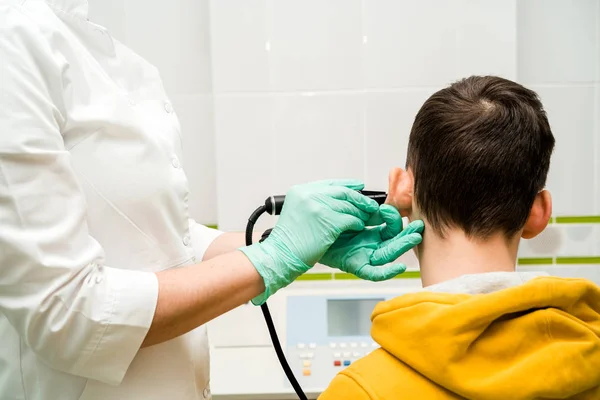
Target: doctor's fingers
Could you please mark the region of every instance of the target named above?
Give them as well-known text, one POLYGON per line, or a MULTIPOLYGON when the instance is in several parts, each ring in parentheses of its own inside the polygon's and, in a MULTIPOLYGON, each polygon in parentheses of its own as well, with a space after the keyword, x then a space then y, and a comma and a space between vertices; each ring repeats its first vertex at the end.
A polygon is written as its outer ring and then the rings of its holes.
POLYGON ((376 266, 381 266, 392 262, 398 259, 402 255, 422 242, 422 237, 420 233, 415 232, 407 235, 402 233, 394 238, 386 241, 379 246, 379 248, 374 251, 370 258, 370 264, 376 266))
POLYGON ((381 236, 382 240, 387 240, 392 238, 399 234, 402 230, 403 226, 402 218, 398 210, 394 207, 390 205, 385 204, 379 207, 379 213, 383 222, 385 223, 385 227, 381 230, 381 236))
POLYGON ((383 266, 365 265, 355 272, 355 275, 361 279, 376 282, 392 279, 406 271, 406 264, 399 263, 383 266))
MULTIPOLYGON (((359 232, 365 229, 365 222, 361 219, 352 215, 341 213, 332 213, 334 214, 322 215, 321 222, 325 226, 318 231, 324 233, 330 237, 333 235, 332 239, 336 241, 343 232, 359 232)), ((314 232, 315 235, 320 232, 314 232)))
POLYGON ((352 204, 358 208, 370 214, 377 212, 379 209, 378 203, 374 200, 356 191, 345 187, 337 186, 330 186, 332 187, 327 187, 322 190, 321 194, 329 197, 335 199, 347 202, 352 204))
POLYGON ((371 214, 363 210, 351 203, 343 200, 333 199, 328 199, 327 202, 329 209, 337 214, 343 214, 352 216, 360 219, 363 223, 364 228, 364 222, 368 221, 371 217, 371 214))

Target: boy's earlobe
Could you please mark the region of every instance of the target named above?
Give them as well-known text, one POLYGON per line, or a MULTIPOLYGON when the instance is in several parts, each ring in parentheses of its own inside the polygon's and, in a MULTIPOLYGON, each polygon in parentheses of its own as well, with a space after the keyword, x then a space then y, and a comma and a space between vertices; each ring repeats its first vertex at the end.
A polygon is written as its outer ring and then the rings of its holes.
POLYGON ((546 190, 543 190, 537 194, 531 209, 530 214, 524 228, 521 236, 525 239, 531 239, 538 235, 545 229, 549 222, 552 214, 552 201, 550 192, 546 190))
POLYGON ((390 204, 399 210, 400 214, 404 217, 409 216, 412 210, 413 192, 413 181, 412 174, 400 168, 393 168, 389 174, 389 180, 388 197, 386 200, 386 204, 390 204))

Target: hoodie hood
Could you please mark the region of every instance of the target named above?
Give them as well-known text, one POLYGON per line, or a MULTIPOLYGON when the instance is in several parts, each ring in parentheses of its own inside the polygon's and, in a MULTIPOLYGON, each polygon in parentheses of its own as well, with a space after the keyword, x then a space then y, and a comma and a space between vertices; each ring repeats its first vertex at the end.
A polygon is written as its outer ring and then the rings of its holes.
POLYGON ((405 295, 379 304, 373 312, 372 336, 382 348, 432 382, 462 397, 480 399, 529 399, 600 398, 600 288, 588 280, 547 277, 538 277, 518 286, 486 294, 458 294, 423 292, 405 295))

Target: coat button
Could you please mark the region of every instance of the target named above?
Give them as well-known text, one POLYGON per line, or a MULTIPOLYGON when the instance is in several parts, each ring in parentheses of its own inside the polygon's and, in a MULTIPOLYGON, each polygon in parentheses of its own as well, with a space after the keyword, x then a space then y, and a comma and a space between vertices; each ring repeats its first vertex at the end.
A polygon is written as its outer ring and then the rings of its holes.
POLYGON ((183 239, 183 243, 185 246, 189 246, 191 241, 190 237, 189 235, 185 235, 183 239))
POLYGON ((178 168, 180 167, 180 163, 177 157, 173 157, 172 160, 172 165, 174 168, 178 168))
POLYGON ((206 387, 203 392, 203 397, 206 399, 208 399, 210 395, 210 392, 206 387))
POLYGON ((172 113, 173 112, 173 108, 171 103, 167 102, 165 102, 164 107, 165 107, 165 111, 168 113, 172 113))

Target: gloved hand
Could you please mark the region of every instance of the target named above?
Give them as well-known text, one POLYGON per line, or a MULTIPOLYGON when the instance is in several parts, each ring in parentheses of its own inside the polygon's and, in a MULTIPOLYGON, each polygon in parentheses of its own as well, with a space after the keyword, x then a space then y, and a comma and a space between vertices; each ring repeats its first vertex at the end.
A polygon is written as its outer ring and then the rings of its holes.
POLYGON ((362 231, 366 223, 379 208, 377 202, 359 193, 365 187, 360 181, 321 181, 293 187, 286 195, 286 199, 278 221, 268 238, 264 241, 241 249, 251 261, 265 282, 265 292, 251 301, 257 305, 264 303, 273 293, 289 284, 312 267, 344 231, 362 231))
POLYGON ((403 230, 402 218, 395 207, 383 204, 380 208, 378 216, 366 225, 386 224, 375 228, 367 229, 360 232, 347 232, 342 234, 319 261, 323 264, 352 274, 364 280, 377 281, 388 280, 406 271, 406 266, 400 263, 384 265, 392 262, 421 242, 424 225, 423 221, 418 220, 411 223, 403 230))

